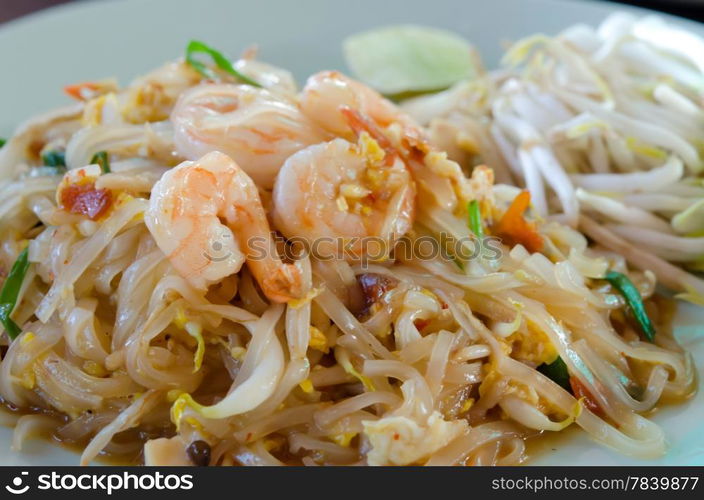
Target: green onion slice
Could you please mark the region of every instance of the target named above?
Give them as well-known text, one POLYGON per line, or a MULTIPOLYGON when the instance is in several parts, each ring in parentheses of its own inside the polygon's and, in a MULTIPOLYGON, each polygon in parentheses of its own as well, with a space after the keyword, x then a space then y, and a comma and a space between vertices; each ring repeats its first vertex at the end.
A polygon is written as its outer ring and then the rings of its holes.
POLYGON ((102 173, 110 173, 111 171, 108 156, 106 151, 101 151, 93 155, 90 163, 99 165, 101 169, 102 173))
POLYGON ((610 271, 606 274, 605 278, 611 285, 619 291, 624 298, 628 307, 638 323, 641 330, 648 341, 653 342, 656 331, 650 319, 647 314, 639 291, 629 278, 624 274, 614 271, 610 271))
POLYGON ((213 60, 218 68, 235 77, 244 83, 257 87, 262 87, 259 83, 236 70, 231 61, 220 52, 214 49, 202 42, 197 40, 191 40, 188 45, 186 51, 186 62, 194 68, 199 73, 206 78, 216 80, 217 76, 212 70, 203 63, 197 60, 195 55, 201 53, 209 55, 213 60))
POLYGON ((60 151, 48 151, 42 154, 42 161, 45 166, 53 167, 57 168, 66 166, 65 161, 65 153, 60 151))
POLYGON ((551 364, 544 363, 537 367, 538 371, 552 380, 569 392, 572 393, 570 382, 570 376, 566 364, 559 355, 551 364))
POLYGON ((474 200, 468 203, 469 225, 471 230, 479 240, 484 239, 484 234, 479 204, 478 200, 474 200))
POLYGON ((13 340, 21 333, 21 329, 10 317, 11 314, 15 307, 21 286, 29 266, 28 257, 28 248, 25 248, 19 255, 6 279, 0 292, 0 321, 3 325, 10 339, 13 340))

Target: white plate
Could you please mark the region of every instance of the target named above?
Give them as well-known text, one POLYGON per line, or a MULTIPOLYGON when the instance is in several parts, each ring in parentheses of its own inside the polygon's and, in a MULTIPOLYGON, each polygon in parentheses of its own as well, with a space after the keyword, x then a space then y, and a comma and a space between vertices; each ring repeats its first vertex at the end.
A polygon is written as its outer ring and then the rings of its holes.
MULTIPOLYGON (((0 81, 0 136, 7 136, 18 122, 34 114, 67 102, 60 89, 66 84, 114 75, 124 83, 169 59, 180 56, 189 38, 199 38, 234 55, 256 42, 262 59, 292 69, 300 79, 319 69, 344 68, 340 43, 347 35, 378 25, 409 22, 448 28, 466 36, 479 48, 487 64, 495 65, 501 53, 501 43, 535 32, 554 33, 575 22, 597 23, 615 9, 614 5, 580 1, 532 0, 357 0, 353 2, 325 0, 272 1, 184 0, 100 0, 57 7, 0 27, 3 69, 0 81)), ((704 398, 700 392, 686 404, 659 411, 654 419, 665 428, 669 444, 668 454, 657 461, 643 462, 621 456, 593 443, 582 432, 551 442, 531 464, 616 465, 641 464, 704 464, 704 398)), ((11 431, 0 427, 0 465, 71 465, 77 463, 77 455, 42 441, 31 441, 23 453, 9 452, 11 431)), ((704 311, 693 307, 682 307, 677 319, 677 335, 697 360, 700 381, 704 364, 704 311)), ((689 29, 702 30, 698 24, 687 22, 689 29)))

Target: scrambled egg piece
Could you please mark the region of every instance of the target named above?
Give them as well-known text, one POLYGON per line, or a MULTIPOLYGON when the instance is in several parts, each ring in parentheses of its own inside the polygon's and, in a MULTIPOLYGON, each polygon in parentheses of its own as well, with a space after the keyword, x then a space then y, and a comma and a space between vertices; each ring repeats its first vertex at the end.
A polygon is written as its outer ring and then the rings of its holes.
POLYGON ((549 363, 555 360, 558 354, 547 335, 536 325, 532 321, 527 321, 528 333, 518 331, 507 337, 507 341, 512 344, 512 357, 522 360, 530 361, 538 365, 545 363, 549 363))
POLYGON ((330 436, 330 439, 339 445, 345 447, 349 447, 352 440, 358 433, 352 432, 347 432, 345 433, 337 434, 330 436))
POLYGON ((364 431, 371 443, 372 449, 367 456, 369 465, 406 465, 420 462, 425 458, 439 450, 465 431, 468 426, 466 420, 445 421, 440 413, 435 410, 424 425, 420 425, 417 421, 401 416, 392 416, 383 418, 377 421, 363 421, 364 431))
POLYGON ((309 347, 316 350, 320 351, 324 353, 328 353, 330 349, 328 345, 327 339, 325 335, 321 330, 314 326, 310 326, 310 336, 309 347))
POLYGON ((299 387, 306 393, 309 394, 313 392, 314 391, 314 387, 311 380, 308 378, 299 383, 299 387))

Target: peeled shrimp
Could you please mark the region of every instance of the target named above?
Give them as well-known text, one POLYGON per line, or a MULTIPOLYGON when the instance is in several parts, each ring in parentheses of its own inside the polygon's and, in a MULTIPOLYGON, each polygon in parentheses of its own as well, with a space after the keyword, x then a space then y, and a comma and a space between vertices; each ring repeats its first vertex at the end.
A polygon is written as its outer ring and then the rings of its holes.
POLYGON ((166 172, 152 189, 149 207, 145 214, 145 223, 160 249, 164 252, 176 270, 194 286, 201 289, 239 271, 245 260, 265 295, 272 301, 283 302, 297 298, 302 294, 302 282, 300 270, 295 265, 283 263, 278 256, 258 190, 252 180, 232 159, 220 152, 211 152, 196 161, 187 161, 166 172))
POLYGON ((412 119, 391 102, 369 87, 336 71, 323 71, 311 76, 307 81, 300 97, 300 106, 304 114, 314 121, 321 127, 336 135, 349 138, 352 131, 349 122, 340 112, 340 107, 348 107, 358 111, 373 120, 379 126, 384 128, 396 122, 404 127, 406 133, 412 132, 418 135, 422 135, 420 128, 412 119))
MULTIPOLYGON (((130 84, 125 93, 122 114, 127 121, 133 123, 155 122, 167 119, 179 95, 200 81, 201 77, 191 66, 182 61, 168 63, 143 76, 139 77, 130 84)), ((99 116, 104 112, 99 108, 99 116)))
POLYGON ((351 260, 362 258, 384 259, 395 241, 409 230, 413 221, 415 197, 415 186, 406 167, 400 159, 391 157, 391 165, 387 160, 387 155, 369 135, 361 135, 359 146, 340 139, 308 147, 290 157, 279 172, 273 191, 274 221, 277 228, 289 239, 303 238, 315 255, 322 258, 339 257, 351 260))
POLYGON ((322 128, 338 136, 350 138, 363 129, 370 133, 379 143, 390 142, 411 171, 423 199, 453 212, 460 202, 472 199, 474 195, 466 177, 457 163, 448 159, 446 154, 436 151, 429 145, 425 132, 412 118, 371 88, 336 71, 326 71, 310 76, 300 96, 300 106, 303 113, 322 128))
POLYGON ((177 151, 185 158, 194 160, 211 151, 220 151, 233 158, 260 187, 271 189, 278 170, 289 156, 306 146, 324 141, 326 136, 302 114, 294 102, 279 94, 247 85, 205 83, 195 87, 183 93, 170 116, 174 126, 174 139, 177 151))

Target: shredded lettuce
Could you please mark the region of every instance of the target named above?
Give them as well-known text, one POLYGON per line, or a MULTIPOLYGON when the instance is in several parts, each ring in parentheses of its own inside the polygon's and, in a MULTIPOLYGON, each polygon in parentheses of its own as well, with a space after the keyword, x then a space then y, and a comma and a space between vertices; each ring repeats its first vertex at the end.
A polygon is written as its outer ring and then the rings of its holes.
POLYGON ((443 30, 409 25, 383 27, 354 35, 344 41, 344 53, 348 66, 357 77, 383 94, 394 95, 442 90, 460 81, 473 78, 477 73, 473 56, 473 47, 465 40, 456 34, 443 30))

